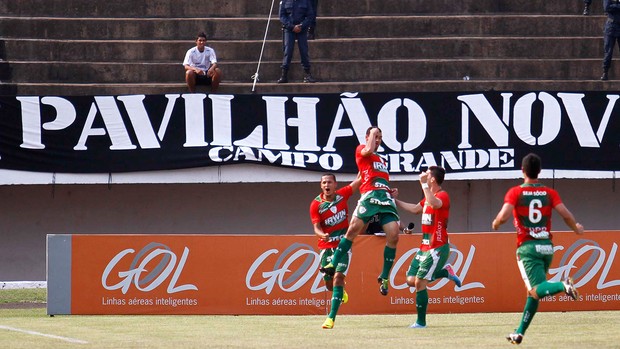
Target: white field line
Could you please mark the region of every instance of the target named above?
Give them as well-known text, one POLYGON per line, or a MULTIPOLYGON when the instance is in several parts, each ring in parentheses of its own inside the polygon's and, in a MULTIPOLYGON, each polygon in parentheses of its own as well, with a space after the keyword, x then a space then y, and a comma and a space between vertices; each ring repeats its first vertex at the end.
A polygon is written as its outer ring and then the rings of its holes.
POLYGON ((88 344, 88 342, 82 340, 71 338, 54 335, 42 333, 34 331, 25 330, 11 327, 0 325, 0 329, 4 329, 10 331, 18 332, 33 335, 41 336, 60 340, 72 343, 83 344, 88 344))
POLYGON ((47 286, 47 282, 45 281, 12 281, 8 282, 0 281, 0 289, 18 289, 41 288, 46 288, 47 286))

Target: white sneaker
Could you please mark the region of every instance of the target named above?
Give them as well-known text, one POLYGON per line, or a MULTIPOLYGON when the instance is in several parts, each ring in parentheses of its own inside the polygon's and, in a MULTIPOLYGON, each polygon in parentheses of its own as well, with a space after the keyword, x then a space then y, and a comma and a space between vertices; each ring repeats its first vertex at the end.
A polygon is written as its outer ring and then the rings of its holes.
POLYGON ((565 290, 565 293, 569 296, 574 300, 578 300, 579 296, 579 294, 576 287, 573 285, 573 281, 571 277, 566 278, 563 282, 565 290))
POLYGON ((426 325, 421 325, 416 322, 414 323, 408 327, 411 328, 423 329, 427 327, 426 325))
POLYGON ((512 333, 507 336, 506 337, 506 338, 510 343, 518 345, 519 344, 522 342, 523 336, 524 335, 516 333, 512 333))

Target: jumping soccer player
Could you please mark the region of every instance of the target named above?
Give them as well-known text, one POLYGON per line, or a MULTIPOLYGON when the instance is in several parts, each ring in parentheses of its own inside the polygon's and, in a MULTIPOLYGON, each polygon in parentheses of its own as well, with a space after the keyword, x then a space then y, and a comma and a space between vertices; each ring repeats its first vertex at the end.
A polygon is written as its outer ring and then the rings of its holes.
POLYGON ((389 176, 387 164, 376 152, 382 141, 382 132, 378 127, 374 126, 367 129, 366 136, 366 144, 360 144, 356 149, 355 156, 361 179, 360 191, 361 195, 347 231, 334 253, 331 263, 320 269, 327 274, 332 276, 351 247, 356 236, 365 231, 369 221, 377 214, 386 236, 386 246, 384 250, 384 257, 383 268, 378 280, 380 287, 380 293, 384 296, 388 294, 389 274, 394 262, 399 235, 399 217, 389 184, 389 176))

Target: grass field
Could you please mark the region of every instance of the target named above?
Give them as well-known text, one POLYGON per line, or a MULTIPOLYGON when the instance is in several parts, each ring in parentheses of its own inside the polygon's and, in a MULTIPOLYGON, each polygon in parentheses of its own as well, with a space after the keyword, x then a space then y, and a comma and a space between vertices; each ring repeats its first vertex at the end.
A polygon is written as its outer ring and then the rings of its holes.
MULTIPOLYGON (((44 307, 28 309, 8 309, 0 309, 0 342, 4 348, 413 348, 417 347, 452 348, 487 348, 512 347, 503 337, 519 324, 520 314, 513 313, 459 314, 429 314, 427 329, 409 329, 408 325, 415 319, 415 315, 342 315, 337 318, 335 329, 322 330, 323 316, 62 316, 48 317, 44 307)), ((525 348, 620 348, 620 311, 601 311, 597 312, 568 312, 564 313, 538 312, 521 346, 525 348)), ((4 291, 0 291, 0 299, 8 299, 4 291)), ((40 295, 28 295, 40 300, 40 295)))

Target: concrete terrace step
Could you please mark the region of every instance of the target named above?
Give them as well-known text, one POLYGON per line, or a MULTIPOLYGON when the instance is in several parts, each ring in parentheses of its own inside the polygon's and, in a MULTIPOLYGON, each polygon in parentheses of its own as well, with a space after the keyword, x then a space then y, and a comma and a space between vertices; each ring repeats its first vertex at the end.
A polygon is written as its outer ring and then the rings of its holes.
MULTIPOLYGON (((592 59, 490 59, 437 59, 433 60, 419 59, 336 61, 316 61, 312 69, 313 75, 323 81, 334 82, 421 80, 461 80, 465 75, 475 79, 506 80, 554 80, 592 79, 600 74, 600 60, 592 59)), ((38 81, 76 83, 147 83, 151 82, 168 83, 184 81, 184 70, 180 63, 95 63, 85 64, 81 62, 18 62, 11 64, 12 81, 18 83, 33 83, 38 81)), ((222 84, 249 81, 256 70, 257 63, 249 62, 226 62, 221 64, 223 78, 222 84)), ((276 81, 280 74, 280 62, 266 61, 261 64, 260 73, 264 80, 276 81)), ((302 68, 298 63, 291 66, 289 76, 293 80, 302 80, 302 68)), ((612 71, 620 71, 620 65, 612 71)))
MULTIPOLYGON (((449 16, 445 15, 429 16, 347 17, 320 17, 317 23, 319 38, 397 38, 420 37, 450 37, 493 36, 522 37, 553 36, 557 33, 564 37, 571 36, 594 36, 601 37, 604 23, 604 16, 585 16, 575 15, 491 15, 449 16), (548 28, 554 28, 552 34, 548 28)), ((218 18, 206 20, 201 18, 64 18, 0 17, 0 32, 3 38, 70 40, 184 40, 193 41, 197 32, 205 30, 209 40, 263 40, 267 18, 218 18)), ((268 38, 272 40, 281 39, 280 21, 274 18, 270 23, 268 38)))
MULTIPOLYGON (((255 93, 270 94, 310 94, 356 92, 364 93, 377 92, 432 92, 461 91, 474 93, 484 91, 546 91, 550 92, 593 91, 620 91, 620 75, 616 75, 619 79, 603 82, 597 79, 581 80, 473 80, 466 81, 460 80, 435 80, 429 81, 421 80, 377 82, 373 81, 359 82, 326 82, 310 84, 297 82, 285 84, 278 84, 270 82, 258 82, 255 87, 255 93)), ((0 91, 11 91, 10 95, 32 95, 49 96, 94 95, 150 94, 187 93, 185 83, 107 84, 33 83, 17 84, 0 83, 0 91)), ((234 83, 222 85, 217 94, 251 94, 253 85, 249 79, 247 83, 234 83)), ((208 87, 199 87, 197 93, 209 93, 208 87)))
MULTIPOLYGON (((574 90, 615 88, 615 83, 597 81, 601 67, 603 17, 599 2, 593 3, 593 16, 581 16, 583 1, 483 0, 366 0, 353 3, 349 0, 319 1, 318 39, 309 43, 313 74, 323 82, 316 84, 295 83, 282 85, 272 83, 278 78, 282 53, 280 24, 277 16, 273 16, 261 68, 259 85, 262 92, 317 93, 351 91, 421 91, 494 89, 565 89, 569 86, 574 90), (466 75, 472 77, 470 81, 461 80, 466 75)), ((196 32, 206 30, 210 46, 215 48, 224 73, 221 93, 249 93, 261 49, 264 32, 272 2, 251 0, 218 0, 198 4, 193 0, 164 1, 160 0, 108 0, 104 2, 88 0, 21 0, 0 2, 0 94, 73 94, 180 93, 186 90, 181 62, 187 49, 193 46, 196 32)), ((302 74, 297 49, 289 75, 292 82, 300 81, 302 74)), ((614 64, 611 76, 620 76, 614 64)))
MULTIPOLYGON (((598 37, 555 37, 551 38, 531 37, 465 37, 441 37, 443 38, 335 39, 318 39, 310 43, 311 60, 332 59, 337 56, 340 60, 370 59, 439 58, 483 58, 490 57, 513 58, 552 58, 565 59, 578 57, 583 58, 600 58, 600 54, 603 50, 603 41, 598 37)), ((147 41, 73 40, 54 40, 8 39, 4 41, 6 54, 5 59, 10 62, 25 62, 33 60, 77 62, 84 62, 84 57, 96 52, 97 62, 126 62, 181 63, 186 51, 195 45, 189 41, 163 41, 151 40, 147 41)), ((215 49, 220 63, 225 64, 231 60, 257 62, 261 52, 262 42, 256 41, 212 41, 208 44, 215 49)), ((282 44, 280 40, 271 40, 266 43, 262 60, 280 60, 282 56, 282 44)))
MULTIPOLYGON (((198 3, 194 0, 157 1, 147 0, 108 0, 104 1, 82 0, 8 0, 0 2, 0 13, 25 17, 134 17, 138 18, 151 17, 199 17, 206 18, 229 17, 246 17, 256 15, 267 16, 272 6, 272 1, 242 0, 218 0, 198 3)), ((356 1, 353 6, 351 0, 329 0, 331 1, 319 3, 318 16, 362 16, 370 14, 377 15, 422 14, 458 14, 462 15, 486 13, 555 14, 580 14, 584 3, 579 0, 536 1, 530 0, 404 0, 356 1)), ((594 1, 592 14, 602 14, 600 1, 594 1)), ((273 0, 273 13, 277 13, 279 1, 273 0)))

